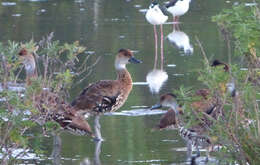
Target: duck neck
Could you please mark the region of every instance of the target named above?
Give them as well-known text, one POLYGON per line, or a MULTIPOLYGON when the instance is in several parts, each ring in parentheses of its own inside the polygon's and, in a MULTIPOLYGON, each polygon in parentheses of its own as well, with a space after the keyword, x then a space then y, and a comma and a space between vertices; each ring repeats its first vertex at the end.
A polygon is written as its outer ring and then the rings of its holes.
POLYGON ((174 103, 171 103, 170 108, 171 109, 175 111, 176 117, 179 113, 178 108, 179 107, 177 103, 176 102, 172 102, 174 103))
POLYGON ((117 80, 126 85, 131 85, 132 87, 132 79, 130 74, 127 70, 126 68, 122 69, 117 69, 117 80))

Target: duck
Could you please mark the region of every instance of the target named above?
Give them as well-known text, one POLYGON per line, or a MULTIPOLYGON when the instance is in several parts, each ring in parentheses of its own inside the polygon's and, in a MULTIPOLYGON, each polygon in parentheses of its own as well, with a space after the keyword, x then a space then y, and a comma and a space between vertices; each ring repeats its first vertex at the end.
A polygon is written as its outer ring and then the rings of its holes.
POLYGON ((157 60, 158 54, 158 41, 156 25, 160 25, 161 39, 161 61, 162 63, 164 59, 163 50, 163 38, 164 40, 163 33, 163 25, 168 19, 167 11, 165 7, 164 6, 160 6, 158 2, 157 1, 153 1, 150 5, 149 8, 146 13, 145 17, 148 22, 154 26, 154 30, 155 46, 155 56, 157 60))
MULTIPOLYGON (((33 53, 34 52, 29 52, 26 48, 22 48, 19 52, 18 54, 21 60, 25 67, 26 75, 26 83, 27 85, 31 85, 31 81, 33 78, 37 78, 38 76, 37 72, 35 59, 33 53)), ((36 50, 38 49, 37 47, 36 50)))
POLYGON ((164 107, 169 107, 168 111, 164 114, 160 120, 158 125, 156 125, 156 128, 161 129, 159 130, 166 129, 172 129, 176 128, 176 125, 178 125, 177 115, 181 113, 182 113, 182 111, 180 107, 178 105, 176 99, 176 95, 175 95, 171 93, 167 93, 161 96, 160 97, 160 101, 158 104, 154 105, 150 108, 151 110, 158 109, 164 107))
MULTIPOLYGON (((224 93, 227 91, 233 98, 236 96, 236 91, 234 79, 230 76, 229 80, 225 83, 221 83, 220 86, 221 92, 224 93)), ((229 74, 230 72, 230 68, 228 64, 217 59, 213 60, 213 61, 211 65, 211 67, 216 67, 214 68, 221 67, 222 67, 224 71, 224 72, 229 74)))
POLYGON ((117 73, 117 80, 101 80, 95 83, 89 85, 81 92, 79 96, 74 99, 71 104, 74 108, 78 110, 82 114, 88 113, 97 114, 101 114, 107 112, 112 112, 118 110, 124 104, 128 97, 132 89, 133 84, 131 76, 126 67, 127 64, 132 63, 137 64, 142 62, 134 57, 133 52, 129 49, 120 49, 117 54, 115 60, 115 69, 117 73))
MULTIPOLYGON (((169 109, 161 118, 158 125, 155 127, 159 129, 159 130, 166 129, 178 129, 180 136, 186 141, 188 146, 188 150, 192 150, 192 146, 195 146, 197 149, 197 155, 199 155, 199 151, 198 146, 208 147, 212 145, 211 139, 207 136, 205 134, 207 127, 206 127, 201 123, 194 125, 189 128, 185 128, 185 124, 181 119, 180 115, 183 115, 183 110, 181 106, 177 103, 177 97, 175 94, 171 93, 167 93, 160 96, 160 102, 157 104, 151 107, 151 110, 160 108, 165 107, 169 107, 169 109)), ((206 112, 207 114, 207 110, 203 110, 206 112)))
POLYGON ((181 16, 185 14, 189 9, 189 5, 191 1, 192 0, 171 0, 170 2, 165 5, 165 6, 167 9, 167 11, 173 15, 173 22, 179 22, 179 16, 181 16))
MULTIPOLYGON (((90 126, 86 120, 82 116, 78 116, 75 111, 73 107, 71 107, 69 103, 65 102, 59 95, 48 90, 43 90, 32 97, 34 107, 40 112, 35 121, 40 124, 43 124, 48 121, 54 121, 58 123, 64 130, 67 130, 74 134, 81 135, 89 135, 93 138, 96 138, 92 131, 90 126)), ((26 83, 27 87, 30 87, 33 78, 37 78, 38 74, 37 74, 35 58, 32 51, 31 53, 27 48, 22 48, 18 54, 20 59, 25 66, 26 76, 26 83)))

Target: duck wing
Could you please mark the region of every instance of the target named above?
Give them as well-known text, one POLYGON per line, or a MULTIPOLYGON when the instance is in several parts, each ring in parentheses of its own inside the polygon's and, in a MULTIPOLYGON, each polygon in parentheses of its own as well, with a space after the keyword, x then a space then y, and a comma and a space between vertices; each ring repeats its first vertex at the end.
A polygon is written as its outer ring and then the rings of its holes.
POLYGON ((81 93, 71 104, 71 105, 77 109, 90 111, 99 112, 111 111, 113 107, 114 106, 115 106, 120 95, 121 94, 120 85, 116 80, 103 80, 93 84, 89 85, 88 87, 84 89, 81 93))
POLYGON ((168 112, 164 114, 160 120, 160 122, 157 126, 157 128, 162 129, 172 126, 176 124, 176 116, 174 110, 171 109, 167 111, 168 112))

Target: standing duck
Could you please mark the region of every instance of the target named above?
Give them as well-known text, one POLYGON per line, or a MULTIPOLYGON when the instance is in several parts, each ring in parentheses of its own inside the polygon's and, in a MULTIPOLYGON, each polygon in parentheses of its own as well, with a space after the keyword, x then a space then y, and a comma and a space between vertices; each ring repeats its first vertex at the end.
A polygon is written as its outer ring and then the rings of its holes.
MULTIPOLYGON (((26 83, 27 85, 31 85, 31 79, 33 78, 37 78, 37 73, 36 64, 34 56, 32 52, 28 52, 27 49, 23 48, 22 48, 18 54, 20 58, 21 59, 23 64, 24 64, 26 73, 26 83)), ((38 48, 37 46, 36 51, 38 48)))
POLYGON ((129 63, 141 63, 141 61, 136 59, 133 54, 129 49, 120 49, 116 57, 115 62, 115 68, 117 72, 117 80, 102 80, 95 83, 91 84, 83 90, 79 96, 70 104, 81 113, 92 113, 97 114, 105 112, 110 112, 115 111, 121 107, 125 102, 127 100, 128 96, 132 89, 132 79, 130 73, 127 71, 126 66, 129 63))
MULTIPOLYGON (((76 115, 76 111, 67 103, 60 98, 58 94, 51 92, 47 90, 42 90, 41 92, 37 94, 32 98, 33 100, 33 105, 37 108, 39 112, 39 116, 35 119, 38 123, 42 124, 47 121, 50 120, 57 122, 62 128, 76 134, 83 135, 87 134, 94 138, 96 138, 95 137, 89 125, 85 119, 83 117, 76 115)), ((19 52, 18 55, 25 67, 26 73, 26 82, 27 86, 31 86, 31 79, 33 78, 37 78, 36 63, 33 54, 23 47, 19 52)))
POLYGON ((90 85, 84 89, 81 93, 71 104, 77 110, 79 114, 83 115, 84 114, 95 114, 95 133, 97 140, 101 141, 103 140, 100 129, 101 127, 99 121, 101 113, 115 111, 120 108, 124 104, 128 97, 128 96, 132 89, 132 79, 130 73, 127 71, 126 66, 129 63, 141 63, 141 61, 136 59, 133 54, 129 49, 120 49, 116 57, 115 62, 115 68, 117 72, 117 80, 102 80, 90 85))
POLYGON ((172 0, 167 4, 166 5, 167 11, 171 13, 173 16, 173 22, 178 22, 179 20, 179 16, 181 16, 185 14, 189 9, 189 4, 191 0, 172 0))

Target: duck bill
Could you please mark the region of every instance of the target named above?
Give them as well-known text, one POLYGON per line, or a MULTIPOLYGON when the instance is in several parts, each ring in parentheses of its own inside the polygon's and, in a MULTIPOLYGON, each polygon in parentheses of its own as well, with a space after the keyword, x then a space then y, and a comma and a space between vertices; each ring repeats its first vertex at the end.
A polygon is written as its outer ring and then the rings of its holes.
POLYGON ((152 106, 150 109, 151 110, 162 108, 162 105, 158 103, 158 104, 152 106))
POLYGON ((142 61, 135 58, 136 57, 132 57, 128 60, 130 63, 139 64, 137 63, 142 63, 142 61))

